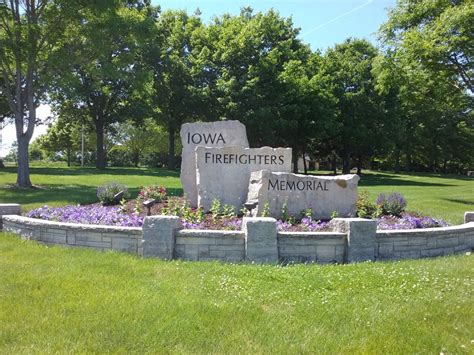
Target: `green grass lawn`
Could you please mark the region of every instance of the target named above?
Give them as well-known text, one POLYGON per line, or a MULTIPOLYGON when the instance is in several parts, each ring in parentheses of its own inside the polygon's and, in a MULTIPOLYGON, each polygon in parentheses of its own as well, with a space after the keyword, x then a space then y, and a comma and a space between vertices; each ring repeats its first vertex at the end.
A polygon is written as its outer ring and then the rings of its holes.
POLYGON ((110 182, 118 182, 127 186, 132 196, 136 196, 141 185, 158 184, 166 186, 169 193, 175 195, 182 194, 182 190, 178 171, 172 171, 163 169, 141 168, 109 168, 103 171, 90 167, 54 167, 32 166, 31 171, 31 181, 38 188, 32 189, 21 189, 13 186, 16 181, 16 167, 9 167, 0 170, 0 202, 19 203, 24 206, 25 211, 46 204, 53 206, 59 206, 69 204, 85 204, 97 202, 96 192, 97 186, 110 182))
POLYGON ((379 193, 400 192, 405 196, 408 202, 407 210, 417 211, 430 216, 444 219, 453 224, 459 224, 463 222, 463 216, 465 211, 474 211, 474 179, 464 176, 414 173, 412 174, 399 174, 376 172, 368 172, 363 175, 359 185, 359 190, 367 190, 374 201, 379 193))
MULTIPOLYGON (((0 202, 21 203, 26 210, 46 204, 53 206, 71 204, 96 202, 96 190, 97 186, 107 182, 116 181, 124 184, 130 188, 131 195, 135 196, 140 185, 159 184, 165 185, 172 194, 182 194, 179 172, 153 168, 110 168, 104 171, 88 168, 57 166, 53 167, 33 166, 31 170, 31 179, 38 189, 20 189, 12 187, 16 180, 16 170, 13 166, 0 170, 0 202)), ((408 210, 419 211, 430 216, 445 219, 451 223, 457 224, 462 223, 464 211, 474 210, 474 179, 461 176, 429 174, 398 174, 366 171, 362 177, 360 184, 360 190, 367 190, 373 199, 381 192, 400 192, 408 199, 408 210)))
POLYGON ((45 246, 0 232, 0 353, 92 352, 215 353, 428 353, 474 353, 474 255, 388 263, 367 263, 329 266, 299 265, 288 267, 241 264, 237 265, 202 262, 163 261, 155 259, 142 259, 124 254, 45 246))

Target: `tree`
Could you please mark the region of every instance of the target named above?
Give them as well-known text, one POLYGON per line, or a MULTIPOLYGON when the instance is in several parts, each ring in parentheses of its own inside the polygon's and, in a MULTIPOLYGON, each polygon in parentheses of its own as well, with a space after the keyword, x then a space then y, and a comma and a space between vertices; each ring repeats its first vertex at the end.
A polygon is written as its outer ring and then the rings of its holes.
POLYGON ((60 153, 66 157, 68 167, 71 166, 72 155, 76 151, 80 150, 80 129, 81 131, 80 123, 65 119, 64 116, 60 116, 53 124, 49 126, 47 133, 41 136, 37 139, 41 148, 51 153, 60 153))
POLYGON ((376 92, 372 70, 372 63, 377 54, 376 48, 365 40, 355 39, 348 39, 343 43, 337 45, 326 52, 322 68, 323 74, 330 78, 333 95, 338 99, 337 127, 329 138, 330 144, 343 160, 343 173, 349 173, 351 168, 351 160, 355 159, 360 174, 363 159, 374 155, 375 151, 384 141, 384 103, 383 98, 376 92))
MULTIPOLYGON (((4 93, 4 86, 2 83, 3 79, 4 78, 0 77, 0 130, 2 130, 6 124, 9 117, 11 117, 11 113, 7 98, 6 93, 4 93)), ((0 157, 0 168, 4 168, 3 160, 0 157)))
POLYGON ((154 152, 166 150, 168 148, 166 143, 163 139, 162 129, 156 124, 153 119, 150 118, 145 120, 141 124, 137 125, 135 121, 129 120, 119 124, 116 128, 117 135, 115 138, 115 145, 113 149, 120 150, 120 152, 127 152, 131 157, 132 162, 135 167, 138 167, 141 159, 146 155, 154 152))
POLYGON ((294 28, 291 19, 281 18, 278 13, 272 10, 266 13, 258 13, 254 14, 252 8, 243 8, 239 16, 224 15, 215 19, 210 25, 207 32, 207 40, 211 61, 209 65, 209 72, 214 73, 215 85, 211 86, 213 92, 210 98, 218 104, 212 104, 216 109, 215 116, 222 118, 239 120, 246 124, 250 146, 284 144, 279 129, 281 121, 288 118, 281 115, 280 105, 284 89, 284 85, 279 78, 284 69, 285 64, 292 60, 300 60, 305 63, 309 54, 308 48, 303 45, 296 38, 298 30, 294 28))
POLYGON ((312 54, 308 46, 303 44, 297 37, 299 30, 293 26, 291 18, 283 18, 275 11, 271 10, 266 13, 259 12, 254 14, 251 8, 242 8, 239 16, 224 15, 214 19, 207 30, 205 43, 211 58, 205 66, 212 84, 208 86, 212 93, 209 98, 209 107, 215 108, 215 117, 240 120, 246 125, 250 146, 272 145, 291 146, 293 150, 294 170, 297 170, 297 157, 306 151, 310 141, 318 138, 326 121, 331 122, 331 94, 323 84, 322 78, 317 75, 319 68, 317 56, 312 54))
POLYGON ((143 85, 146 81, 146 73, 139 64, 141 44, 141 37, 147 35, 150 22, 154 21, 155 10, 149 6, 149 1, 106 0, 108 1, 94 2, 83 8, 76 15, 75 22, 71 24, 68 33, 67 43, 61 50, 61 57, 62 69, 53 78, 55 84, 54 99, 59 103, 67 99, 78 109, 85 109, 95 129, 97 150, 96 168, 102 169, 106 167, 105 136, 110 125, 124 118, 124 114, 135 97, 142 95, 143 85))
POLYGON ((440 71, 435 74, 420 62, 415 60, 403 51, 394 51, 378 57, 374 64, 374 71, 378 90, 390 98, 391 106, 389 110, 391 139, 393 144, 387 158, 393 160, 397 171, 400 164, 400 160, 404 159, 405 170, 410 171, 414 168, 435 171, 450 171, 462 172, 463 167, 468 167, 472 162, 474 157, 472 139, 474 132, 472 128, 472 98, 461 91, 453 89, 453 82, 458 80, 446 71, 440 71))
POLYGON ((206 52, 202 52, 198 37, 200 36, 203 26, 197 14, 189 16, 183 11, 166 11, 161 16, 155 27, 152 38, 145 55, 146 61, 152 73, 152 79, 153 92, 150 98, 150 104, 152 108, 152 115, 156 121, 164 126, 168 133, 168 169, 175 169, 176 136, 181 126, 184 122, 195 120, 199 118, 206 119, 205 98, 206 92, 205 81, 201 80, 204 69, 201 60, 206 52))
POLYGON ((389 19, 380 29, 380 36, 385 52, 376 65, 378 88, 386 93, 390 92, 396 103, 393 110, 399 127, 394 149, 395 161, 399 161, 402 155, 405 160, 405 169, 409 171, 415 167, 424 169, 460 172, 474 162, 472 140, 474 135, 472 111, 474 37, 471 32, 474 27, 474 8, 471 1, 455 0, 441 0, 437 1, 421 0, 400 0, 397 5, 390 13, 389 19))
POLYGON ((458 90, 474 92, 473 74, 474 70, 474 37, 471 32, 474 27, 474 7, 471 0, 399 0, 396 7, 389 12, 389 19, 381 28, 380 34, 383 44, 391 51, 402 51, 414 61, 419 61, 423 66, 435 74, 442 71, 456 78, 455 86, 458 90))
POLYGON ((4 0, 0 2, 0 71, 2 91, 6 96, 15 123, 18 146, 18 164, 17 185, 23 187, 31 187, 29 168, 28 149, 30 141, 37 123, 36 110, 45 92, 46 87, 43 78, 51 69, 51 60, 54 56, 54 48, 61 39, 68 16, 69 3, 57 0, 30 0, 26 1, 12 0, 8 2, 4 0))
MULTIPOLYGON (((281 136, 286 145, 292 147, 293 157, 293 170, 297 174, 299 157, 314 151, 316 145, 321 144, 335 127, 336 101, 330 90, 328 78, 320 74, 321 57, 318 53, 314 53, 308 61, 292 60, 285 64, 284 69, 279 78, 283 86, 283 92, 281 104, 281 116, 286 119, 281 119, 281 136)), ((304 166, 305 174, 307 173, 307 167, 305 162, 304 166)))

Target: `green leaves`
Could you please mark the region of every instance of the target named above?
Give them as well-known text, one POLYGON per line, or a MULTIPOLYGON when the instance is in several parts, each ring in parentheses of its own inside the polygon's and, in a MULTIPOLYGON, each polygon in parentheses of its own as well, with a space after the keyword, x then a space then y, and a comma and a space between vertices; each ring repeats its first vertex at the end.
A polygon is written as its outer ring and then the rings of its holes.
POLYGON ((434 1, 424 0, 420 1, 402 0, 395 9, 391 11, 389 20, 381 29, 381 38, 387 47, 402 53, 419 62, 436 76, 438 71, 443 71, 451 75, 453 81, 458 81, 459 89, 463 91, 468 90, 473 91, 473 58, 474 38, 471 33, 474 26, 474 7, 471 1, 452 1, 444 0, 434 1))

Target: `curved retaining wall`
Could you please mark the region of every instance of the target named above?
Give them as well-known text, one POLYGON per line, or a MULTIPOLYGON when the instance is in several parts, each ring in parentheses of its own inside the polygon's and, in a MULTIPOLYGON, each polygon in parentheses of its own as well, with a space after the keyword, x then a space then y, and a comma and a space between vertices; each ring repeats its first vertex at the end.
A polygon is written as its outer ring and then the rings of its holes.
POLYGON ((278 232, 278 248, 279 260, 282 262, 298 263, 307 262, 330 263, 344 263, 344 253, 346 245, 346 233, 330 232, 307 233, 305 232, 278 232))
MULTIPOLYGON (((446 255, 471 251, 474 247, 474 213, 465 213, 465 224, 451 227, 394 231, 377 231, 375 221, 356 218, 344 219, 336 219, 332 221, 333 232, 277 232, 276 221, 272 218, 244 218, 242 231, 182 230, 178 216, 156 216, 146 217, 143 228, 101 226, 54 222, 30 218, 17 215, 2 215, 3 231, 14 233, 26 238, 49 244, 63 245, 71 247, 86 247, 101 250, 116 250, 143 256, 159 257, 167 259, 200 260, 216 260, 226 262, 239 262, 244 261, 277 263, 300 262, 333 263, 347 263, 368 260, 398 260, 446 255)), ((6 211, 11 213, 13 207, 9 206, 6 211)), ((12 212, 19 213, 19 207, 12 212)))
POLYGON ((101 226, 56 222, 30 218, 21 216, 11 215, 7 216, 2 216, 3 224, 3 231, 17 234, 27 239, 39 241, 51 245, 57 244, 72 247, 84 247, 102 250, 114 250, 126 252, 139 255, 143 255, 142 238, 142 228, 101 226))
POLYGON ((471 251, 474 247, 474 221, 463 225, 449 227, 408 230, 390 231, 377 231, 376 237, 377 257, 378 260, 394 260, 431 257, 446 255, 471 251))

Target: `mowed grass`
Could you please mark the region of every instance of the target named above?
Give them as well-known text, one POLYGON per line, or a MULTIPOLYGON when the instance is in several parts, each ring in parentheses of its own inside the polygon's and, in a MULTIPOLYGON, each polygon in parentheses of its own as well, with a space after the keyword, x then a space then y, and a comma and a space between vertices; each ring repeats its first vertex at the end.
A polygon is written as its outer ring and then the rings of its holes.
MULTIPOLYGON (((21 189, 12 187, 16 180, 16 168, 12 167, 0 170, 0 203, 21 203, 26 211, 45 204, 53 206, 59 206, 69 204, 84 204, 96 202, 96 187, 107 182, 117 181, 129 187, 132 197, 136 196, 140 186, 151 184, 160 184, 166 186, 169 192, 174 195, 182 195, 182 189, 179 177, 179 171, 174 171, 155 168, 109 168, 103 171, 88 167, 83 168, 77 167, 68 168, 64 166, 47 167, 43 166, 32 166, 31 171, 31 179, 37 189, 21 189)), ((408 201, 408 210, 417 211, 430 216, 444 219, 453 224, 462 223, 464 211, 474 211, 474 179, 463 176, 430 174, 398 174, 369 171, 365 171, 359 184, 359 190, 367 190, 374 201, 380 192, 401 192, 408 201)), ((326 172, 311 172, 317 174, 326 172)))
POLYGON ((451 257, 390 263, 368 263, 329 266, 301 265, 286 267, 272 265, 228 264, 141 259, 125 254, 45 246, 1 232, 0 242, 0 354, 65 352, 212 353, 433 353, 474 353, 474 257, 467 255, 451 257))
POLYGON ((16 181, 16 167, 8 167, 0 170, 0 203, 21 203, 25 211, 47 204, 51 206, 61 206, 69 204, 88 204, 97 202, 96 191, 98 186, 106 183, 119 182, 127 186, 132 197, 136 196, 141 185, 159 184, 167 187, 169 194, 176 195, 182 195, 182 190, 178 171, 162 169, 144 168, 109 168, 105 170, 100 170, 90 167, 54 167, 32 166, 31 171, 31 180, 36 188, 30 189, 16 188, 14 185, 16 181))
POLYGON ((398 174, 369 171, 363 175, 359 185, 359 191, 364 190, 368 191, 370 196, 374 201, 378 194, 383 193, 398 192, 403 194, 408 202, 407 209, 410 211, 415 211, 432 217, 441 218, 453 224, 458 224, 463 223, 463 216, 465 211, 474 211, 474 178, 464 176, 452 175, 428 174, 417 173, 409 174, 398 174))

